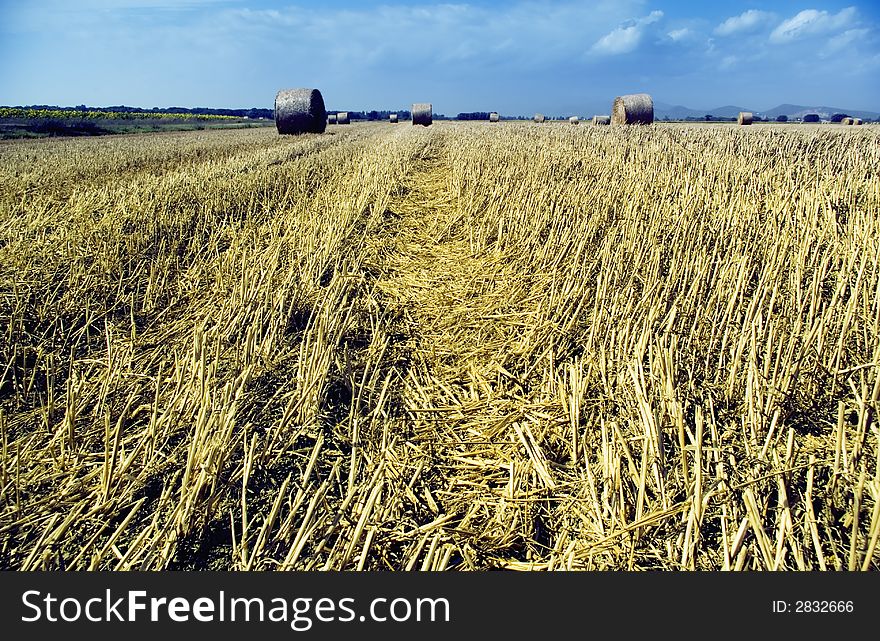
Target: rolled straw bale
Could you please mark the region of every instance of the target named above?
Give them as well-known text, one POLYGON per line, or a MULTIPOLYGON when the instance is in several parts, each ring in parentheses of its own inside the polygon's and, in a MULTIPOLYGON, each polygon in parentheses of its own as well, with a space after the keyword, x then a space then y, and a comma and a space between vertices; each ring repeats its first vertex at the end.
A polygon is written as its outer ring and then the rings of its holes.
POLYGON ((319 90, 311 88, 296 88, 279 91, 276 95, 275 104, 275 116, 276 126, 279 134, 322 133, 326 130, 327 116, 323 98, 319 90))
POLYGON ((854 118, 848 117, 844 117, 840 122, 840 124, 845 125, 853 125, 854 123, 854 118))
POLYGON ((579 118, 576 116, 570 116, 569 119, 570 124, 574 125, 578 125, 579 123, 579 118))
POLYGON ((492 122, 498 122, 500 119, 499 114, 496 112, 491 112, 489 115, 489 121, 492 122))
POLYGON ((615 98, 612 109, 611 123, 615 125, 622 124, 652 124, 654 119, 653 100, 649 94, 642 93, 619 96, 615 98))
POLYGON ((432 116, 433 112, 431 103, 414 103, 411 110, 412 116, 412 121, 413 125, 417 125, 430 126, 432 123, 432 116))
POLYGON ((737 121, 739 125, 752 125, 754 116, 752 112, 739 112, 737 121))
POLYGON ((592 125, 611 125, 611 120, 610 116, 606 115, 595 115, 592 120, 592 125))
POLYGON ((545 122, 545 118, 544 114, 538 113, 536 113, 533 117, 533 121, 536 123, 541 123, 545 122))
POLYGON ((394 113, 389 115, 389 121, 394 124, 398 123, 398 114, 394 113))
POLYGON ((862 125, 863 122, 862 119, 858 118, 853 118, 852 121, 853 121, 852 124, 855 125, 862 125))
POLYGON ((350 124, 350 118, 348 112, 339 112, 337 115, 337 124, 350 124))
POLYGON ((329 114, 328 117, 328 124, 337 124, 337 118, 336 114, 329 114))

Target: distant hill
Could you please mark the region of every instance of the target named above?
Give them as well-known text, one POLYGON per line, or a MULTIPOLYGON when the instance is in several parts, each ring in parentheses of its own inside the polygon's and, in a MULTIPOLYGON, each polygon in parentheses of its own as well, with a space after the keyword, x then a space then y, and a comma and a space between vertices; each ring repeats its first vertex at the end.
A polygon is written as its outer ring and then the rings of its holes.
POLYGON ((782 104, 763 113, 764 116, 772 119, 780 115, 785 115, 791 118, 802 118, 805 114, 812 113, 818 114, 822 119, 829 119, 833 114, 844 113, 850 116, 866 119, 874 120, 880 117, 880 113, 876 112, 825 106, 809 106, 789 104, 782 104))
POLYGON ((654 103, 655 118, 659 119, 682 120, 690 118, 703 119, 707 114, 717 118, 736 118, 741 111, 754 111, 754 110, 743 107, 729 105, 706 110, 694 109, 680 105, 671 105, 667 103, 659 102, 654 103))
POLYGON ((654 101, 654 114, 656 119, 683 120, 689 118, 702 118, 708 112, 693 109, 679 105, 673 105, 666 103, 654 101))
POLYGON ((772 120, 781 115, 786 115, 790 119, 798 119, 809 113, 816 113, 823 119, 829 119, 834 114, 842 113, 867 120, 876 120, 880 117, 880 113, 871 111, 824 106, 809 106, 790 104, 783 104, 766 111, 761 111, 753 108, 730 105, 709 109, 695 109, 680 105, 673 105, 661 102, 654 102, 655 119, 683 120, 688 119, 703 119, 707 114, 717 118, 736 118, 741 110, 753 112, 756 116, 772 120))
POLYGON ((728 106, 719 107, 711 110, 708 113, 713 116, 723 118, 737 118, 740 112, 754 112, 754 110, 749 108, 728 105, 728 106))

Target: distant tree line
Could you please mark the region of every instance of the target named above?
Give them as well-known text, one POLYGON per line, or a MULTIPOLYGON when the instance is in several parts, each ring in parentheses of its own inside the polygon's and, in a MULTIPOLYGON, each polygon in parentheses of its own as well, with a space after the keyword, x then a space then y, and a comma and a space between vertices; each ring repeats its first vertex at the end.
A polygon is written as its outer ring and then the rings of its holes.
MULTIPOLYGON (((383 121, 388 119, 391 114, 397 114, 400 120, 406 120, 411 118, 411 112, 408 110, 373 110, 369 111, 347 111, 351 120, 383 121)), ((328 110, 327 114, 335 115, 346 110, 328 110)), ((434 115, 434 118, 439 118, 439 115, 434 115)))
POLYGON ((133 107, 122 105, 102 107, 89 107, 82 105, 71 107, 66 107, 51 105, 29 105, 13 107, 19 109, 25 109, 55 111, 107 112, 120 113, 160 113, 226 116, 241 118, 261 118, 274 119, 274 110, 257 108, 243 109, 227 109, 200 107, 189 108, 181 107, 173 107, 163 108, 157 107, 149 108, 133 107))

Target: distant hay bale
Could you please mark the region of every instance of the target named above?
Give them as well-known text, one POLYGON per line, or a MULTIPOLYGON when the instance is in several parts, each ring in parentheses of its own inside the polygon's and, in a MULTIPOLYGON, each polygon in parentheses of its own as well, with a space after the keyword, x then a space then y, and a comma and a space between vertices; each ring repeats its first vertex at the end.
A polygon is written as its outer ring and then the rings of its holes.
POLYGON ((328 124, 337 124, 337 118, 336 114, 329 114, 328 117, 328 124))
POLYGON ((617 125, 622 124, 638 124, 645 125, 653 123, 654 117, 653 100, 649 94, 642 93, 619 96, 615 98, 612 109, 611 124, 617 125))
POLYGON ((610 116, 606 115, 595 115, 592 120, 592 125, 611 125, 611 120, 610 116))
POLYGON ((739 112, 737 121, 739 125, 752 125, 754 116, 752 112, 739 112))
POLYGON ((544 114, 538 113, 536 113, 533 117, 533 121, 536 123, 543 123, 545 122, 545 118, 544 114))
POLYGON ((432 103, 414 103, 411 110, 412 116, 412 121, 413 125, 431 126, 433 118, 432 116, 433 112, 432 103))
POLYGON ((398 114, 394 113, 389 115, 389 121, 394 124, 398 123, 398 114))
POLYGON ((843 125, 853 125, 855 119, 850 117, 845 117, 839 122, 843 125))
POLYGON ((578 116, 570 116, 569 119, 570 124, 574 125, 578 125, 579 124, 579 120, 578 116))
POLYGON ((337 115, 337 124, 350 124, 350 118, 348 112, 339 112, 337 115))
POLYGON ((852 124, 855 125, 862 125, 863 122, 862 119, 858 118, 852 118, 852 124))
POLYGON ((297 88, 278 91, 276 95, 275 104, 275 118, 278 134, 322 133, 326 130, 327 116, 323 98, 319 90, 311 88, 297 88))
POLYGON ((498 113, 496 112, 491 112, 489 115, 489 121, 492 122, 499 122, 500 118, 498 113))

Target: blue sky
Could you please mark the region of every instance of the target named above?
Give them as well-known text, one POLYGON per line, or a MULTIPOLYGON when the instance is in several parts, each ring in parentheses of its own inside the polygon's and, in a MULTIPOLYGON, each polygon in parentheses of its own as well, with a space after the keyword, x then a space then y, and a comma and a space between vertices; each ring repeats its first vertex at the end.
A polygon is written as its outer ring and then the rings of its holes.
POLYGON ((730 104, 763 111, 783 102, 880 111, 880 4, 874 0, 839 2, 828 0, 706 3, 665 0, 556 1, 524 0, 459 2, 339 0, 329 3, 256 0, 0 0, 0 104, 23 104, 248 107, 271 107, 277 89, 304 86, 320 88, 329 109, 399 109, 413 102, 431 101, 437 113, 495 110, 505 114, 608 113, 614 95, 639 91, 650 92, 656 101, 704 109, 730 104))

